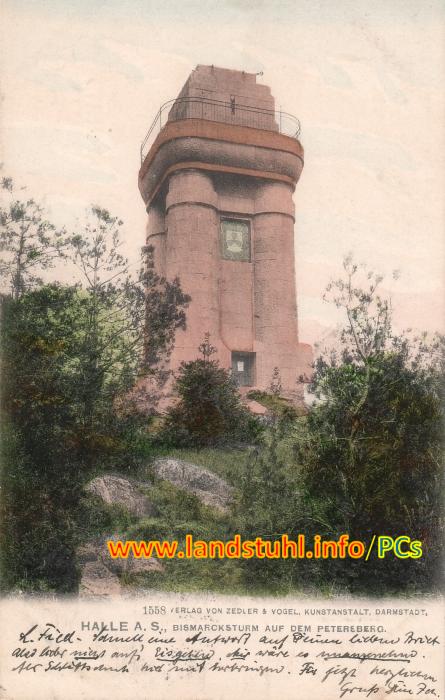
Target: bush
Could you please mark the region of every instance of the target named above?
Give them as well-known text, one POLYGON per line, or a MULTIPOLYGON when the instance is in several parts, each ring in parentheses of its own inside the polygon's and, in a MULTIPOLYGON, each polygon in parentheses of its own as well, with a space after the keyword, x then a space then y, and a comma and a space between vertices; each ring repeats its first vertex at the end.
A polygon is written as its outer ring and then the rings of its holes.
MULTIPOLYGON (((239 497, 235 507, 235 532, 239 532, 245 540, 254 540, 258 537, 272 541, 280 539, 281 535, 286 533, 291 539, 296 537, 302 524, 301 502, 298 470, 287 461, 283 445, 281 427, 275 426, 270 432, 267 442, 259 449, 253 449, 241 472, 239 497)), ((253 558, 240 561, 246 584, 263 586, 268 590, 282 591, 287 588, 294 587, 301 574, 293 559, 269 559, 253 558)))
POLYGON ((217 361, 204 358, 181 364, 175 383, 175 392, 179 400, 177 404, 170 408, 166 415, 164 427, 160 435, 161 441, 178 446, 207 446, 221 444, 226 442, 249 441, 258 439, 261 429, 257 421, 242 404, 237 387, 229 371, 219 366, 217 361))
POLYGON ((369 377, 365 368, 351 364, 320 367, 314 381, 329 395, 329 399, 316 406, 308 417, 306 435, 296 443, 296 460, 304 466, 302 483, 312 518, 318 525, 319 533, 329 539, 336 539, 341 533, 348 533, 352 539, 360 539, 369 542, 373 535, 406 535, 422 541, 424 554, 421 559, 404 561, 391 557, 379 561, 373 556, 366 565, 361 561, 340 565, 326 561, 326 573, 336 570, 336 576, 353 589, 374 586, 374 590, 396 591, 436 586, 439 569, 441 533, 443 529, 439 496, 441 491, 442 473, 440 462, 442 416, 439 398, 434 386, 433 373, 407 366, 405 357, 398 353, 386 353, 368 360, 369 377), (366 385, 366 398, 357 414, 353 409, 362 396, 366 385))
POLYGON ((336 306, 346 312, 347 322, 341 333, 337 352, 321 354, 316 364, 312 385, 316 400, 306 423, 307 430, 298 434, 295 441, 296 462, 302 466, 301 486, 305 494, 309 519, 326 539, 337 539, 340 534, 347 533, 351 538, 370 542, 373 535, 407 536, 423 541, 423 556, 419 559, 377 558, 374 553, 365 565, 363 560, 345 562, 325 560, 323 570, 326 578, 334 576, 348 590, 385 593, 437 588, 443 531, 443 517, 440 495, 442 490, 443 458, 443 339, 411 338, 408 334, 397 335, 392 332, 390 302, 379 297, 376 291, 383 278, 368 272, 365 287, 357 283, 358 267, 348 258, 345 262, 346 278, 332 283, 329 288, 336 306))
POLYGON ((304 406, 296 406, 292 404, 292 402, 276 394, 258 390, 252 390, 247 393, 247 398, 256 401, 265 407, 274 416, 280 419, 284 419, 290 421, 307 414, 307 411, 304 406))

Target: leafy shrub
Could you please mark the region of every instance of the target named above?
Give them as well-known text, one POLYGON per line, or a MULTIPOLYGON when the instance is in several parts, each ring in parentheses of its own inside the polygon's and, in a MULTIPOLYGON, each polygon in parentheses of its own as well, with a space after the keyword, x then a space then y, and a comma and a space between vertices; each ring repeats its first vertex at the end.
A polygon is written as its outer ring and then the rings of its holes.
POLYGON ((307 410, 303 407, 293 405, 291 402, 276 394, 258 390, 250 390, 247 395, 248 398, 256 401, 261 404, 271 412, 274 416, 291 420, 306 414, 307 410))
POLYGON ((163 442, 178 446, 207 446, 230 442, 257 440, 261 429, 256 420, 242 404, 237 387, 229 371, 219 366, 217 361, 204 358, 182 363, 177 374, 175 385, 175 392, 179 401, 168 410, 160 437, 163 442))
POLYGON ((300 432, 295 441, 295 459, 302 467, 301 487, 304 491, 310 520, 324 537, 335 540, 343 532, 369 543, 373 535, 406 535, 422 541, 424 554, 420 559, 401 560, 391 556, 381 560, 374 555, 367 561, 346 562, 327 560, 323 566, 325 577, 334 576, 350 591, 393 592, 434 589, 438 586, 443 530, 443 515, 440 496, 443 479, 443 338, 437 337, 428 342, 425 335, 418 338, 394 334, 391 322, 391 304, 376 293, 382 277, 369 271, 364 285, 358 283, 359 269, 350 258, 344 261, 345 278, 331 283, 327 290, 336 306, 345 312, 347 321, 341 333, 336 353, 323 353, 316 363, 312 386, 316 401, 307 419, 305 432, 300 432))

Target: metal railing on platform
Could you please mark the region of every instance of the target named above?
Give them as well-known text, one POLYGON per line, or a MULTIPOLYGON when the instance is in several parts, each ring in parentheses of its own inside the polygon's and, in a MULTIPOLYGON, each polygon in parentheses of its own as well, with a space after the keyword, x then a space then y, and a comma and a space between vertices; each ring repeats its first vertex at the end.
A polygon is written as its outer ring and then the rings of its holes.
POLYGON ((263 109, 237 103, 234 98, 229 102, 199 97, 184 97, 168 101, 160 107, 141 145, 140 152, 142 163, 157 135, 167 123, 190 118, 200 119, 277 132, 293 138, 298 138, 300 134, 300 123, 298 119, 286 112, 263 109))

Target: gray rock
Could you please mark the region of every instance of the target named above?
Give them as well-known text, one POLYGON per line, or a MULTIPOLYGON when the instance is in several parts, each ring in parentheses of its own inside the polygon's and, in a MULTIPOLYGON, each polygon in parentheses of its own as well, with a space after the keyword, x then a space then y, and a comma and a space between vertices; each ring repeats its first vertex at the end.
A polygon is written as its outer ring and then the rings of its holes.
POLYGON ((177 487, 187 492, 195 495, 201 502, 218 510, 223 513, 227 512, 228 508, 233 496, 234 490, 225 480, 206 469, 179 459, 169 458, 159 458, 154 461, 153 468, 154 472, 158 478, 168 481, 177 487))
POLYGON ((103 563, 115 574, 120 574, 125 573, 136 574, 156 571, 161 573, 164 569, 162 564, 157 558, 153 557, 148 558, 142 557, 138 559, 131 554, 126 559, 120 558, 113 559, 109 553, 107 542, 109 540, 116 542, 120 540, 124 541, 128 538, 120 534, 114 533, 103 538, 100 547, 98 551, 98 555, 103 563))
POLYGON ((135 559, 132 555, 125 559, 110 559, 107 566, 113 573, 118 574, 126 573, 134 575, 145 573, 163 572, 164 568, 161 562, 155 557, 135 559))
POLYGON ((112 559, 109 553, 107 545, 108 540, 119 541, 127 539, 119 534, 115 533, 110 535, 103 536, 87 542, 77 549, 77 558, 82 570, 79 591, 79 596, 107 596, 118 595, 123 591, 119 580, 118 575, 125 573, 136 575, 143 573, 160 572, 164 571, 164 567, 158 559, 153 557, 136 559, 131 555, 124 559, 120 558, 112 559))
POLYGON ((82 570, 82 575, 79 588, 79 595, 82 597, 95 596, 104 597, 121 594, 122 590, 119 580, 116 574, 112 573, 100 560, 86 562, 82 570))
POLYGON ((141 488, 150 488, 149 484, 132 481, 126 478, 115 475, 103 475, 92 480, 86 487, 86 491, 100 498, 104 503, 121 506, 133 515, 141 517, 156 515, 156 509, 147 497, 141 492, 141 488))

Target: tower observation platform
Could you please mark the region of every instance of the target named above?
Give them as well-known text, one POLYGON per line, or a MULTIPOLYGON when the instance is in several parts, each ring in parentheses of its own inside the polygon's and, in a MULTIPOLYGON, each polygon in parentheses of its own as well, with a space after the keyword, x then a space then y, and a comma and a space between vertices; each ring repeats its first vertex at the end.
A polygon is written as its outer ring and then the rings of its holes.
POLYGON ((268 390, 275 367, 280 371, 283 396, 295 397, 302 394, 301 375, 309 375, 312 353, 310 345, 299 343, 294 254, 294 209, 293 194, 304 165, 299 119, 276 109, 269 87, 256 83, 256 74, 200 65, 190 75, 178 97, 160 108, 142 144, 139 188, 148 213, 147 244, 153 247, 156 270, 168 279, 179 277, 183 291, 191 295, 186 330, 177 332, 170 365, 174 371, 182 362, 196 359, 204 334, 208 332, 222 366, 231 367, 239 387, 268 390))

